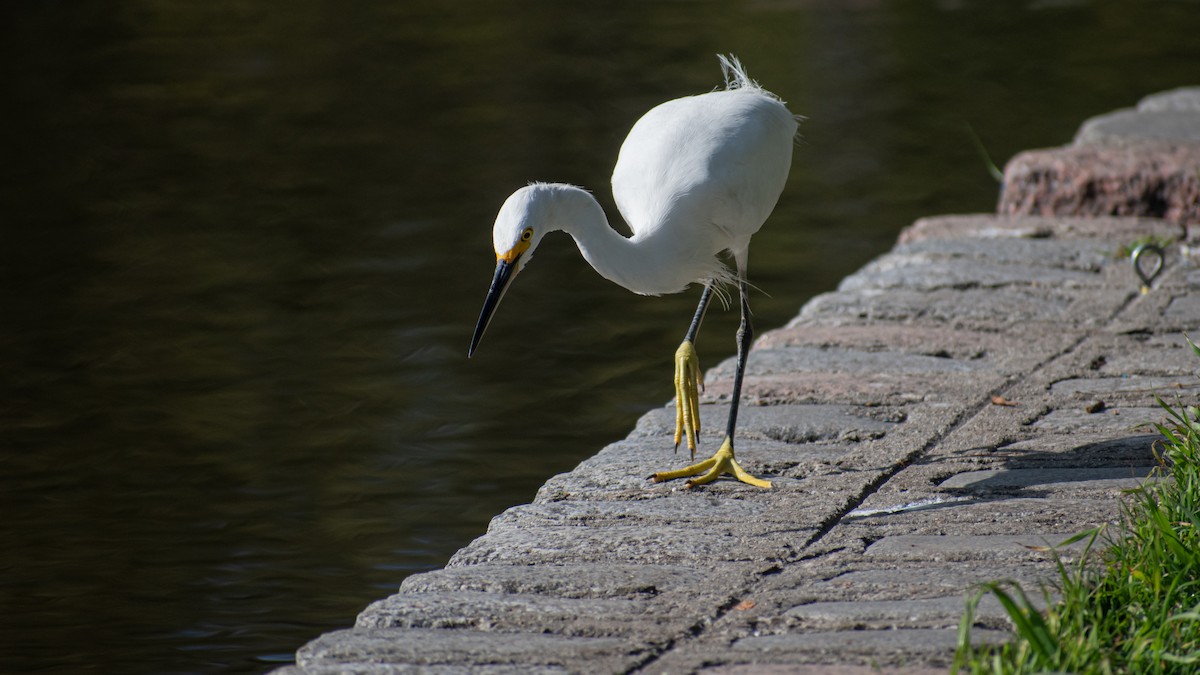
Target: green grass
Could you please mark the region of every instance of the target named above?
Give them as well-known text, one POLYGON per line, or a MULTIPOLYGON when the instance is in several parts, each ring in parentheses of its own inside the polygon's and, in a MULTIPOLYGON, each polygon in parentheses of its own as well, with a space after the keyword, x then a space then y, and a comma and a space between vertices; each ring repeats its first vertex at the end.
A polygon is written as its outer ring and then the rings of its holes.
POLYGON ((1139 237, 1129 244, 1120 246, 1114 253, 1114 257, 1118 259, 1125 259, 1129 258, 1134 250, 1140 246, 1147 245, 1155 246, 1160 249, 1165 250, 1175 243, 1176 239, 1169 236, 1162 236, 1149 234, 1139 237))
MULTIPOLYGON (((1170 405, 1155 397, 1168 416, 1165 423, 1153 425, 1163 437, 1156 447, 1160 473, 1126 496, 1118 525, 1082 532, 1059 546, 1087 540, 1086 552, 1070 565, 1057 557, 1059 577, 1054 586, 1041 589, 1045 610, 1039 611, 1017 583, 1009 581, 986 583, 970 597, 960 627, 954 672, 987 673, 1200 673, 1200 409, 1193 405, 1170 405), (1016 638, 1000 646, 971 647, 970 634, 979 600, 989 592, 997 598, 1014 626, 1016 638), (1106 546, 1103 551, 1093 550, 1098 541, 1106 546)), ((1200 348, 1187 339, 1193 351, 1200 357, 1200 348)))

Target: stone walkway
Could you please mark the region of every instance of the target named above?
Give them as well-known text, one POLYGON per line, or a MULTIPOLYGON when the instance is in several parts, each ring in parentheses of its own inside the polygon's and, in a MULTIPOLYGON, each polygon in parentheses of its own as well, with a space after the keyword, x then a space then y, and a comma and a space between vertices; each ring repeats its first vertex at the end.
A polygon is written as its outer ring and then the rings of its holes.
MULTIPOLYGON (((297 664, 279 674, 436 672, 544 673, 793 673, 944 672, 951 661, 965 594, 978 582, 1004 578, 1032 583, 1054 577, 1054 563, 1044 546, 1118 517, 1120 491, 1138 485, 1155 465, 1152 435, 1138 424, 1163 418, 1153 394, 1193 401, 1200 390, 1200 364, 1184 342, 1182 331, 1200 332, 1200 271, 1178 245, 1169 247, 1165 270, 1145 294, 1120 248, 1147 234, 1178 239, 1193 197, 1162 219, 974 215, 925 219, 905 230, 896 248, 807 304, 789 325, 761 336, 750 358, 737 450, 742 463, 777 486, 769 492, 727 480, 687 492, 679 482, 653 485, 646 476, 688 456, 672 456, 673 406, 644 415, 630 435, 542 486, 534 502, 496 516, 487 532, 456 554, 445 569, 408 577, 397 594, 368 606, 352 629, 325 634, 299 650, 297 664)), ((710 452, 720 443, 733 369, 732 359, 707 373, 701 448, 710 452)), ((1006 622, 996 604, 983 603, 975 635, 978 640, 1006 640, 1006 622)), ((1200 91, 1183 89, 1164 98, 1186 111, 1200 91)), ((1185 191, 1200 183, 1196 165, 1176 176, 1185 191)), ((1184 131, 1200 135, 1199 104, 1184 131)), ((1019 185, 1025 194, 1056 189, 1050 181, 1040 186, 1019 185)), ((1083 138, 1060 152, 1076 153, 1083 138)))

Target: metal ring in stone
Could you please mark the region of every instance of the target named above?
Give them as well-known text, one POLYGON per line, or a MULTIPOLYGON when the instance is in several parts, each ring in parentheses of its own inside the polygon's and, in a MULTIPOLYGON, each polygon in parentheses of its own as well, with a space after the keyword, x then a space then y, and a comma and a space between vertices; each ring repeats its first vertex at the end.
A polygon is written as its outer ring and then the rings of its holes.
POLYGON ((1130 257, 1134 271, 1145 286, 1150 286, 1164 269, 1165 255, 1162 248, 1153 244, 1140 244, 1130 252, 1130 257), (1144 269, 1143 264, 1147 253, 1151 253, 1154 261, 1152 267, 1148 272, 1144 269))

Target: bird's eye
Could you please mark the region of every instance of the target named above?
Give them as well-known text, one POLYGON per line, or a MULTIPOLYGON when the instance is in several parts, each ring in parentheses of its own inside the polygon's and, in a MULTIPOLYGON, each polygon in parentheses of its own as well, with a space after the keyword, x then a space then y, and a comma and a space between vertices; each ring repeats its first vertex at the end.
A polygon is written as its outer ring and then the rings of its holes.
POLYGON ((526 242, 531 240, 533 235, 533 230, 530 228, 526 228, 523 232, 521 236, 521 240, 526 242))

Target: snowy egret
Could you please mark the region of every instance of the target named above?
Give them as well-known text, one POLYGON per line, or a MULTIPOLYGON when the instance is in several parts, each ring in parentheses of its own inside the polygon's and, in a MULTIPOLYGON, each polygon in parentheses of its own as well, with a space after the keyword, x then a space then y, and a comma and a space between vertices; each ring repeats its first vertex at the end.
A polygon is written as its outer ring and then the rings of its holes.
POLYGON ((703 383, 694 343, 711 296, 735 285, 740 298, 741 322, 737 334, 737 364, 724 443, 711 458, 683 469, 653 474, 654 482, 693 476, 686 487, 708 483, 726 472, 752 485, 770 489, 772 483, 751 476, 736 462, 733 441, 743 376, 752 335, 747 289, 748 244, 775 207, 788 175, 798 121, 780 99, 752 81, 736 58, 719 56, 726 82, 726 89, 669 101, 653 108, 635 123, 619 152, 611 180, 616 204, 633 233, 628 239, 611 228, 600 204, 586 191, 572 185, 537 183, 519 189, 503 203, 494 225, 493 242, 497 264, 467 355, 473 354, 509 284, 528 263, 544 235, 560 229, 573 237, 583 257, 604 277, 636 293, 648 296, 679 292, 694 282, 704 286, 694 317, 675 356, 676 420, 675 447, 685 437, 693 460, 700 426, 699 393, 703 383), (731 254, 736 268, 733 272, 717 257, 724 252, 731 254))

